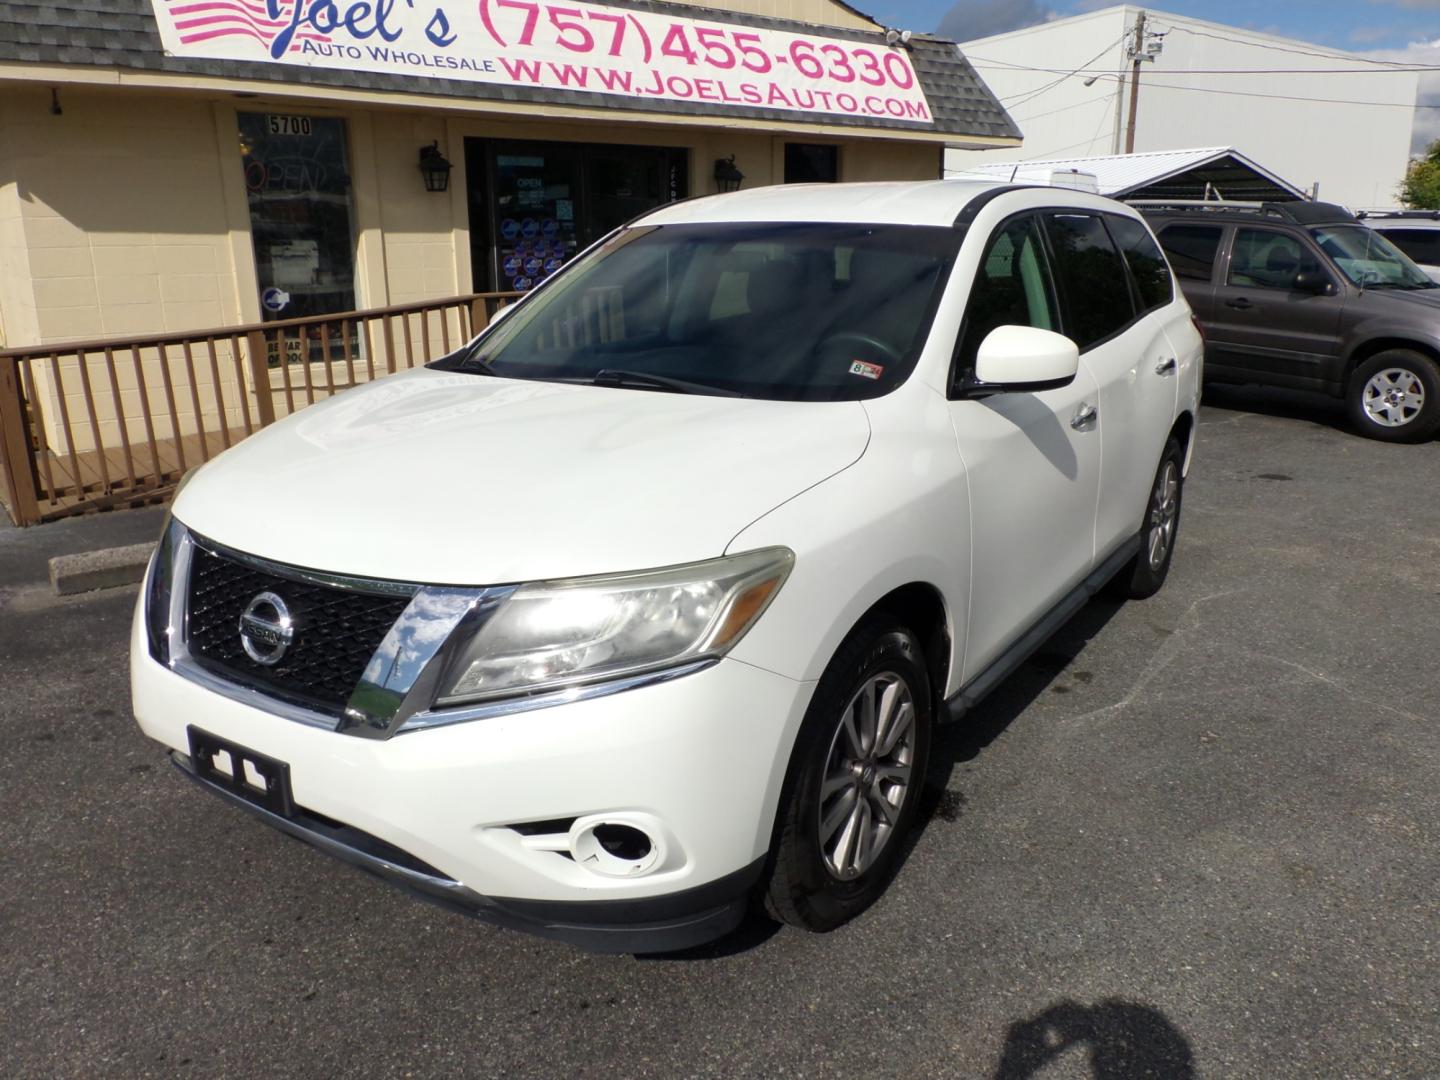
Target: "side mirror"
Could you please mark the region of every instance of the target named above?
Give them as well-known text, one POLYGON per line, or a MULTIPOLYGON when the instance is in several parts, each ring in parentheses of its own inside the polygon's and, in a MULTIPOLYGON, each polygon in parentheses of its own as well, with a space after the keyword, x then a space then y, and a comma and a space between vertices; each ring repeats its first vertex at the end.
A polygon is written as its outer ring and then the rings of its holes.
POLYGON ((1312 272, 1300 272, 1295 277, 1293 283, 1293 290, 1312 295, 1330 295, 1333 291, 1333 285, 1329 278, 1322 273, 1312 272))
POLYGON ((976 397, 1008 392, 1035 392, 1062 387, 1073 381, 1078 371, 1079 353, 1077 345, 1068 338, 1048 330, 1006 324, 993 330, 983 340, 978 349, 973 381, 965 388, 967 397, 976 397))

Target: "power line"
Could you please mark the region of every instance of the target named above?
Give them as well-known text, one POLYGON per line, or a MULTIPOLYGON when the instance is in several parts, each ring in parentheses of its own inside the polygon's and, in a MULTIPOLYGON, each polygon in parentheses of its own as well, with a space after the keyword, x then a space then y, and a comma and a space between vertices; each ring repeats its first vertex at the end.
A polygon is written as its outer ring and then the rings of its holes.
MULTIPOLYGON (((1353 53, 1333 52, 1301 48, 1294 48, 1197 30, 1184 25, 1172 24, 1167 32, 1178 32, 1265 50, 1326 58, 1351 60, 1360 58, 1353 53)), ((1406 62, 1375 59, 1372 63, 1388 66, 1404 66, 1406 62)))
POLYGON ((1166 85, 1159 87, 1170 91, 1193 92, 1230 96, 1238 96, 1313 103, 1320 103, 1372 107, 1385 107, 1411 109, 1440 109, 1440 103, 1421 103, 1409 104, 1393 102, 1372 102, 1343 99, 1320 98, 1218 89, 1211 87, 1195 87, 1172 85, 1166 85))
MULTIPOLYGON (((1150 70, 1149 75, 1174 77, 1196 75, 1320 75, 1353 74, 1427 73, 1440 72, 1440 65, 1413 64, 1405 66, 1391 66, 1378 69, 1370 68, 1303 68, 1281 69, 1241 68, 1221 69, 1188 69, 1181 71, 1150 70)), ((1029 71, 1040 73, 1061 73, 1064 78, 1079 74, 1114 74, 1106 70, 1095 72, 1089 69, 1088 64, 1069 72, 1063 69, 1033 66, 986 58, 979 58, 981 62, 976 64, 976 58, 969 58, 973 67, 981 69, 1029 71)))
POLYGON ((1129 36, 1128 28, 1120 37, 1106 46, 1098 53, 1073 71, 1064 71, 1060 69, 1032 69, 1061 76, 1060 77, 1038 88, 998 99, 1003 103, 1010 102, 1015 105, 1023 104, 1059 85, 1069 78, 1083 70, 1120 44, 1129 36))
POLYGON ((1012 117, 1018 122, 1026 122, 1046 117, 1071 110, 1088 106, 1104 105, 1110 99, 1099 97, 1094 97, 1049 111, 1022 117, 1018 116, 1012 117))

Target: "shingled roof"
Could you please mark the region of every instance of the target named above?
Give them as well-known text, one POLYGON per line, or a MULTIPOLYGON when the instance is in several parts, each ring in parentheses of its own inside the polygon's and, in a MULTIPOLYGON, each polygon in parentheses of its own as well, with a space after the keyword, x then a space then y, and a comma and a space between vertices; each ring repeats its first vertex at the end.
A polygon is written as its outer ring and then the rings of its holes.
MULTIPOLYGON (((791 123, 802 117, 807 124, 921 132, 977 138, 1016 139, 1021 135, 1014 123, 953 42, 917 34, 910 42, 912 62, 930 105, 933 123, 826 114, 821 115, 749 106, 693 103, 539 87, 522 87, 315 66, 310 68, 241 61, 173 57, 165 55, 150 0, 62 0, 44 4, 0 0, 0 62, 75 65, 283 83, 302 81, 306 84, 456 98, 473 98, 566 105, 582 108, 660 113, 721 115, 791 123)), ((875 43, 881 34, 678 5, 656 0, 604 0, 612 6, 801 33, 823 32, 826 37, 875 43)))

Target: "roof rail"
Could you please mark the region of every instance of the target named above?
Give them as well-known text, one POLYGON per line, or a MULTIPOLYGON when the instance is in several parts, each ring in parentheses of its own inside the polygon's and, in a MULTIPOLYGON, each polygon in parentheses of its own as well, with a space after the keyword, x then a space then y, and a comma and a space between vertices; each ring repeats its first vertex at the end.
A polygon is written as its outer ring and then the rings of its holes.
POLYGON ((1440 210, 1432 209, 1362 209, 1356 212, 1356 216, 1361 219, 1376 218, 1394 218, 1420 220, 1440 220, 1440 210))
POLYGON ((1297 224, 1307 225, 1352 221, 1356 219, 1345 207, 1335 204, 1299 200, 1287 202, 1272 202, 1136 199, 1125 201, 1144 211, 1163 211, 1168 210, 1198 213, 1235 213, 1274 218, 1297 224))
POLYGON ((1152 207, 1197 208, 1230 209, 1259 208, 1266 204, 1256 201, 1226 200, 1176 199, 1126 199, 1127 204, 1135 206, 1152 207))

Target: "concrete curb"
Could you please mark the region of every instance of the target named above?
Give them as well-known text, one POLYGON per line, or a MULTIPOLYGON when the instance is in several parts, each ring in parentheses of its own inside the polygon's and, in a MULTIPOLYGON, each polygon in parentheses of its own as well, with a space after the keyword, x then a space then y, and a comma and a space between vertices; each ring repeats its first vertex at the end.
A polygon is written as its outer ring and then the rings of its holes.
POLYGON ((151 554, 156 546, 152 541, 126 546, 53 557, 49 560, 49 575, 52 586, 58 595, 67 595, 137 583, 142 580, 151 554))

